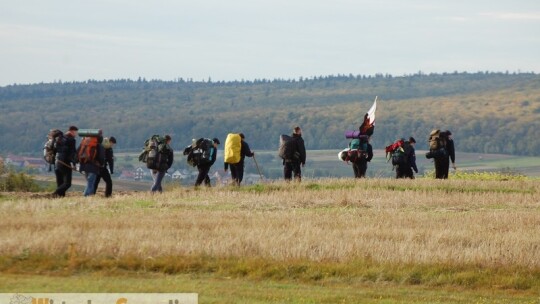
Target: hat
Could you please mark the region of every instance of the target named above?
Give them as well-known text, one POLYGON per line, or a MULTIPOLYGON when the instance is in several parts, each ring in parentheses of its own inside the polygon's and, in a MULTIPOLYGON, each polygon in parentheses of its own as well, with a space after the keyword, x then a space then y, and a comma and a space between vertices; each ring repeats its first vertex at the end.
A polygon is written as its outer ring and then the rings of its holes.
POLYGON ((412 143, 416 143, 416 139, 415 141, 414 137, 411 136, 409 139, 409 142, 412 143))
POLYGON ((448 135, 452 135, 451 131, 447 130, 446 131, 447 136, 448 135))
POLYGON ((70 126, 69 129, 69 131, 78 131, 78 128, 75 126, 70 126))
POLYGON ((109 139, 110 142, 116 144, 117 142, 115 138, 116 137, 111 136, 109 139))
POLYGON ((217 138, 213 138, 213 140, 211 140, 215 143, 219 145, 220 143, 219 139, 217 138))

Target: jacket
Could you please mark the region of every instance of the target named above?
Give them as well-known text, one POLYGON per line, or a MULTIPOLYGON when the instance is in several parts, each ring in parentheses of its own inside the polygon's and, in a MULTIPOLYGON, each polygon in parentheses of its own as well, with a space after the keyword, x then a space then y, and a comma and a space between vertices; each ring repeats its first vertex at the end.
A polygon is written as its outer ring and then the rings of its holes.
POLYGON ((108 165, 110 173, 113 174, 114 170, 114 153, 112 148, 106 148, 108 149, 104 149, 104 160, 103 167, 106 168, 107 166, 108 165))
POLYGON ((305 165, 306 159, 306 151, 304 141, 301 135, 296 134, 292 134, 291 138, 292 137, 294 139, 296 144, 295 151, 296 152, 298 153, 299 157, 297 161, 298 161, 303 165, 305 165))
POLYGON ((57 168, 61 166, 66 166, 58 161, 60 161, 68 165, 75 164, 76 162, 77 149, 76 146, 76 140, 71 132, 66 132, 63 139, 64 143, 62 146, 57 148, 55 159, 56 159, 55 167, 57 168))
POLYGON ((167 144, 166 153, 162 154, 162 156, 160 160, 160 164, 159 166, 160 170, 158 171, 162 172, 165 172, 172 167, 172 165, 174 161, 174 153, 172 148, 167 144))

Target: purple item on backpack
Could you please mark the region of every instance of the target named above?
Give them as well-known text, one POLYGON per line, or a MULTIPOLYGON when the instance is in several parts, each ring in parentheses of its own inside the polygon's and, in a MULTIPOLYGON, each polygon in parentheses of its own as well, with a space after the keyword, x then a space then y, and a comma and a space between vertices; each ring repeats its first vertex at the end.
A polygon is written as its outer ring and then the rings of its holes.
POLYGON ((356 130, 354 131, 345 131, 345 136, 348 140, 349 139, 359 138, 361 134, 360 135, 360 131, 356 130))

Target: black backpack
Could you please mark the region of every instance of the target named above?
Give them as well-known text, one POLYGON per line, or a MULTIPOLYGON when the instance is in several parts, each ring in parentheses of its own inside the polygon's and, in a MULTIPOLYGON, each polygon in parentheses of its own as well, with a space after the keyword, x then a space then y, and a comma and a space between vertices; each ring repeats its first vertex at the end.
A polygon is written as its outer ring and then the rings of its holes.
POLYGON ((194 146, 192 145, 186 147, 183 152, 184 155, 187 155, 187 163, 194 167, 200 165, 206 165, 212 163, 212 157, 215 148, 212 140, 205 138, 201 138, 196 141, 194 146))
POLYGON ((280 134, 280 142, 279 146, 278 155, 284 160, 297 160, 301 157, 298 151, 296 151, 296 143, 294 138, 290 136, 282 134, 281 136, 280 134))
POLYGON ((48 134, 47 139, 44 145, 43 151, 43 155, 44 159, 47 163, 51 165, 55 164, 56 158, 56 153, 64 147, 65 143, 65 138, 63 132, 57 129, 51 129, 48 134))

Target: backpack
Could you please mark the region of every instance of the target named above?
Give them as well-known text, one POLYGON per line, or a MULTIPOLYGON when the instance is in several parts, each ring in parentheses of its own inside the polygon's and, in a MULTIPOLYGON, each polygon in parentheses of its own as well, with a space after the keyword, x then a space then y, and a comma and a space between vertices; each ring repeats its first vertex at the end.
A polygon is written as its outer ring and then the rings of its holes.
POLYGON ((402 161, 403 160, 403 156, 399 154, 401 154, 401 152, 405 153, 405 151, 402 147, 404 146, 405 142, 403 139, 399 139, 390 145, 388 145, 385 149, 387 161, 393 160, 392 161, 392 165, 396 165, 402 161))
POLYGON ((98 147, 99 143, 98 141, 98 137, 84 137, 82 140, 78 150, 78 154, 77 154, 79 162, 82 164, 90 163, 94 161, 96 158, 98 151, 98 147))
POLYGON ((241 148, 242 146, 240 134, 235 134, 232 133, 228 134, 225 142, 224 157, 224 162, 227 163, 232 164, 236 164, 240 162, 241 158, 241 148))
POLYGON ((441 158, 447 156, 446 145, 448 136, 447 136, 446 132, 442 132, 438 129, 431 130, 430 136, 428 140, 429 146, 429 151, 426 155, 426 158, 430 159, 431 158, 441 158))
POLYGON ((168 153, 170 152, 169 147, 166 142, 165 138, 158 135, 153 135, 152 137, 145 141, 144 145, 145 145, 144 149, 139 157, 139 161, 146 163, 148 169, 157 170, 162 170, 161 165, 167 162, 168 153))
POLYGON ((296 149, 295 141, 293 137, 287 135, 281 134, 280 137, 279 147, 278 154, 283 160, 297 160, 300 158, 300 154, 296 149))
POLYGON ((214 152, 215 148, 212 140, 204 138, 200 138, 193 144, 187 147, 186 148, 183 153, 187 156, 187 163, 194 167, 200 165, 206 165, 212 163, 212 156, 214 152))
POLYGON ((392 158, 391 156, 392 161, 392 165, 397 166, 407 166, 409 162, 408 157, 410 150, 410 144, 408 141, 404 141, 399 147, 392 152, 392 158))
POLYGON ((65 141, 64 137, 63 132, 57 129, 51 129, 48 134, 47 140, 44 145, 43 151, 43 155, 45 162, 51 165, 55 163, 56 154, 59 148, 64 145, 65 141))
POLYGON ((102 142, 102 147, 103 145, 104 149, 110 149, 112 147, 112 143, 110 141, 108 137, 107 137, 105 138, 104 138, 102 142))

